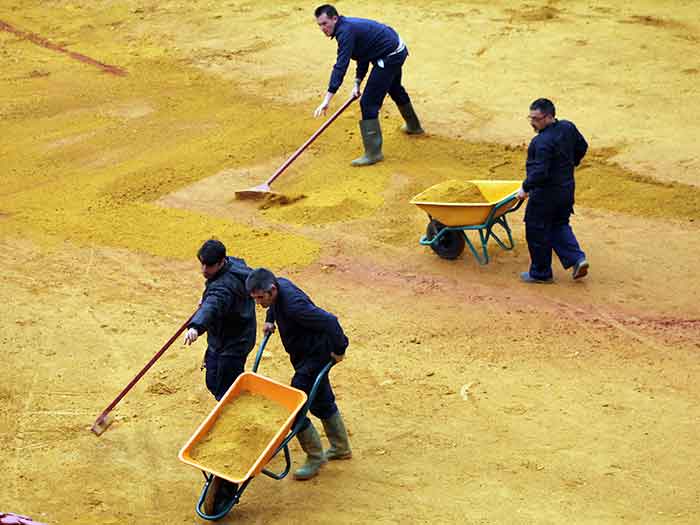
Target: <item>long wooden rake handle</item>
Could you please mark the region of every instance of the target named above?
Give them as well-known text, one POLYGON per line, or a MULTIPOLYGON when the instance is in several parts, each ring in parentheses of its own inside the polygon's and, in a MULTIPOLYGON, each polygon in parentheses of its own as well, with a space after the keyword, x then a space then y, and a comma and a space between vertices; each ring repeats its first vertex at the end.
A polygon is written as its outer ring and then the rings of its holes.
POLYGON ((177 331, 163 346, 150 360, 99 416, 93 425, 92 430, 95 434, 100 435, 106 427, 104 424, 108 415, 122 399, 165 352, 175 341, 187 327, 196 313, 196 310, 182 325, 177 331))
POLYGON ((288 168, 292 163, 310 144, 314 142, 323 131, 348 107, 359 97, 353 97, 351 96, 340 108, 324 122, 316 132, 285 161, 265 183, 268 186, 288 168))

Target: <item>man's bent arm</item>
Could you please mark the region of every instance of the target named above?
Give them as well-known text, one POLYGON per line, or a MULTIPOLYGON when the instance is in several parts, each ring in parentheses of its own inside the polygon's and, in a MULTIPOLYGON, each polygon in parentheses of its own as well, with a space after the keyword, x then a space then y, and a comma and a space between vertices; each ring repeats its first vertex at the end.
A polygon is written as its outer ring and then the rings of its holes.
POLYGON ((229 306, 232 300, 231 296, 222 289, 213 289, 202 302, 187 328, 195 328, 200 335, 209 329, 215 318, 229 306))

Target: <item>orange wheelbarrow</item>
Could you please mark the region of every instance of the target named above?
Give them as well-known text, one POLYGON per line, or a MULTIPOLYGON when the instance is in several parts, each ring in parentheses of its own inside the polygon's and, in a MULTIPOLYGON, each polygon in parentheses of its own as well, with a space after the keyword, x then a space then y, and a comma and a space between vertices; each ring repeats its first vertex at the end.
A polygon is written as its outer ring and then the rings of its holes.
MULTIPOLYGON (((197 514, 203 519, 213 521, 221 519, 229 513, 239 500, 253 478, 261 473, 277 480, 285 479, 291 468, 291 458, 288 445, 301 429, 310 406, 316 395, 320 382, 334 364, 330 361, 318 375, 308 397, 303 391, 283 384, 263 376, 257 373, 263 351, 270 337, 269 333, 263 338, 256 356, 252 371, 241 374, 179 452, 180 460, 201 470, 206 480, 195 509, 197 514), (276 405, 276 409, 282 408, 286 413, 286 419, 282 425, 261 450, 246 451, 246 457, 258 457, 244 471, 234 472, 223 469, 218 465, 204 464, 193 456, 193 450, 206 439, 228 404, 246 394, 252 394, 276 405), (215 477, 228 481, 234 488, 227 501, 218 505, 218 510, 213 514, 208 514, 203 510, 204 503, 215 477), (286 465, 282 472, 276 473, 266 469, 267 464, 282 451, 286 465)), ((235 415, 236 403, 230 407, 235 415)))

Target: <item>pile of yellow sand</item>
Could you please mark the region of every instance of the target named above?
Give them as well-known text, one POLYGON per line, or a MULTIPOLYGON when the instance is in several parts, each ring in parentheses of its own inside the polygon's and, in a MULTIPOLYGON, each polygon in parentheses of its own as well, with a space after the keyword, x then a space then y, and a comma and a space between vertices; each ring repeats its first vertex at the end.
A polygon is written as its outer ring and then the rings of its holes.
POLYGON ((455 203, 483 203, 488 202, 474 183, 452 179, 433 186, 429 188, 415 198, 416 200, 426 202, 455 203))
POLYGON ((265 397, 248 392, 244 392, 222 408, 216 421, 204 438, 193 447, 191 457, 200 464, 235 479, 242 479, 290 415, 289 409, 265 397))

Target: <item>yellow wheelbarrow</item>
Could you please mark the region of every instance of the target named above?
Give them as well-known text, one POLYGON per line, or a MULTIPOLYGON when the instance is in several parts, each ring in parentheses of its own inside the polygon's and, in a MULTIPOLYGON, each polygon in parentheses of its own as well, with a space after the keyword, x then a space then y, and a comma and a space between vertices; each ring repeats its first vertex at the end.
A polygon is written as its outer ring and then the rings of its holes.
MULTIPOLYGON (((200 518, 212 521, 218 520, 227 515, 238 501, 253 478, 261 473, 278 480, 284 479, 291 469, 291 460, 288 444, 300 430, 312 401, 315 397, 321 380, 329 371, 333 363, 329 362, 319 373, 308 397, 304 392, 258 374, 257 370, 266 344, 269 338, 269 333, 260 344, 252 371, 241 374, 179 452, 179 459, 185 463, 200 469, 204 475, 205 483, 195 509, 200 518), (215 436, 221 440, 222 435, 215 433, 218 420, 223 425, 240 415, 236 411, 241 399, 251 394, 263 403, 259 406, 274 407, 275 418, 271 419, 264 409, 255 413, 255 419, 269 423, 283 416, 282 424, 270 433, 270 424, 264 425, 269 436, 264 443, 257 439, 258 447, 254 450, 245 450, 243 443, 227 442, 225 453, 250 458, 250 462, 241 468, 242 461, 236 461, 237 466, 232 467, 220 459, 210 464, 205 456, 198 457, 200 446, 215 436), (234 489, 227 495, 228 500, 219 505, 214 514, 205 513, 203 506, 215 477, 228 481, 234 489), (286 467, 282 472, 276 473, 266 469, 267 464, 280 452, 284 453, 286 467)), ((257 422, 247 419, 248 426, 243 431, 247 434, 261 434, 254 428, 257 422)))
POLYGON ((523 203, 516 195, 523 182, 515 181, 470 180, 477 187, 487 202, 481 203, 463 203, 431 202, 422 198, 432 187, 417 195, 410 201, 428 214, 429 220, 425 235, 419 240, 420 245, 429 246, 439 257, 447 259, 455 259, 461 255, 466 244, 479 264, 484 265, 489 262, 487 243, 492 238, 502 249, 509 250, 514 247, 510 226, 507 221, 507 214, 515 212, 523 203), (481 255, 468 236, 466 231, 478 231, 481 251, 481 255), (507 235, 507 240, 502 240, 492 229, 497 225, 504 229, 507 235))

